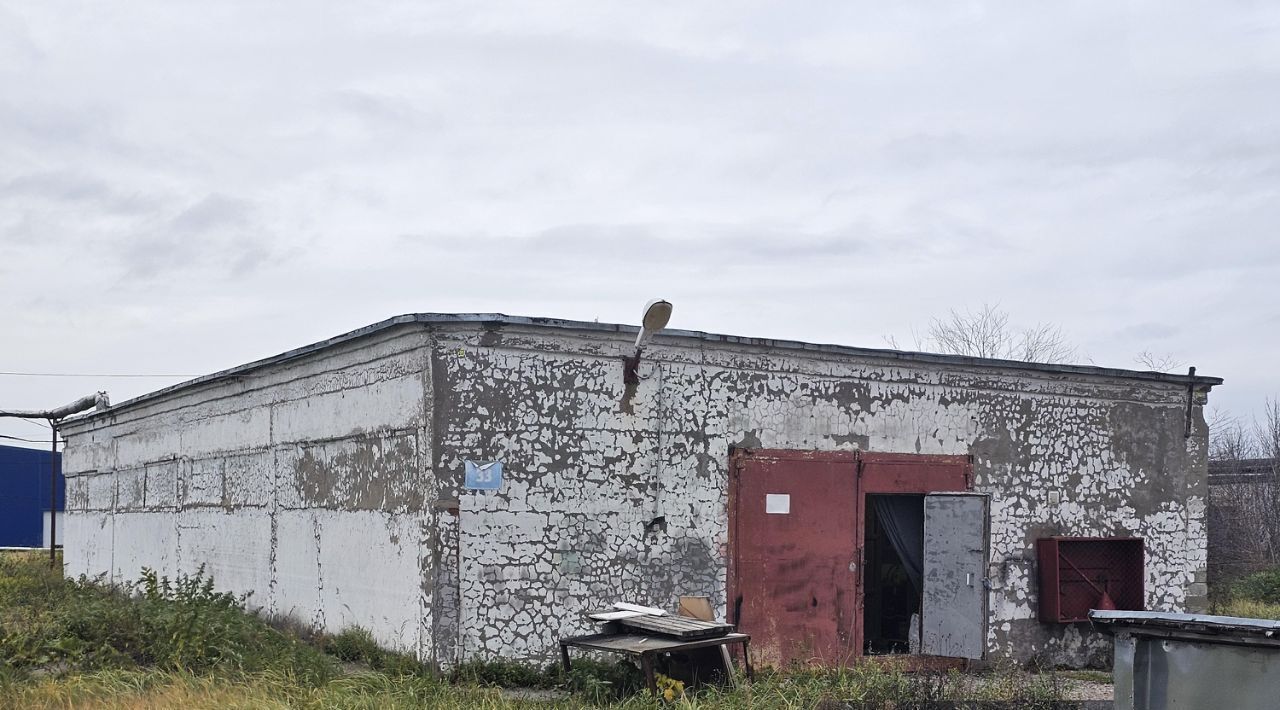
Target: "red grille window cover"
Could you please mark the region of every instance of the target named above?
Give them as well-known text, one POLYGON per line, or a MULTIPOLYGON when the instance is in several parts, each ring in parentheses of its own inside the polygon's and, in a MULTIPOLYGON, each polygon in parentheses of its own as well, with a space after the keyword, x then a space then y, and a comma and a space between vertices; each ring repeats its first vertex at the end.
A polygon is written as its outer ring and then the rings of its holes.
POLYGON ((1124 537, 1103 538, 1091 537, 1050 537, 1037 540, 1040 590, 1039 616, 1043 623, 1069 623, 1087 621, 1089 609, 1109 608, 1119 610, 1144 611, 1144 543, 1142 538, 1124 537))

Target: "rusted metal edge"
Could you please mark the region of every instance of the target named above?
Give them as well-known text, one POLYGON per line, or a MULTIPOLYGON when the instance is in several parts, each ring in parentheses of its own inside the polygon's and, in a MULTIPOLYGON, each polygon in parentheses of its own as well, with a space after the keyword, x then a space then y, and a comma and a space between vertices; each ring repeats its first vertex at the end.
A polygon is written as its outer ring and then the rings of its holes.
MULTIPOLYGON (((63 428, 75 429, 96 419, 188 388, 245 375, 250 371, 300 358, 346 342, 366 337, 397 327, 417 324, 427 326, 462 325, 512 325, 595 332, 635 334, 639 332, 639 326, 486 313, 460 314, 418 313, 400 315, 318 342, 180 383, 118 403, 107 412, 93 413, 66 420, 63 428)), ((655 336, 656 341, 693 340, 740 345, 755 348, 812 352, 919 363, 1023 370, 1036 372, 1164 382, 1207 388, 1222 384, 1223 378, 1139 371, 1091 366, 1050 364, 884 349, 735 336, 688 330, 665 329, 655 336)))
POLYGON ((1157 612, 1111 611, 1094 610, 1089 613, 1090 622, 1095 628, 1113 634, 1122 633, 1175 640, 1196 641, 1207 641, 1240 645, 1280 647, 1280 621, 1224 616, 1157 612))

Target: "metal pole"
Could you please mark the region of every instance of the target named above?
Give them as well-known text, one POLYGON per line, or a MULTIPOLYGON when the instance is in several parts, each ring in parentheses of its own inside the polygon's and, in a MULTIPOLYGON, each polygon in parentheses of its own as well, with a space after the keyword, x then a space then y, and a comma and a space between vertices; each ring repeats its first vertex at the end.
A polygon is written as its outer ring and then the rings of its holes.
POLYGON ((50 464, 50 530, 49 550, 51 567, 56 565, 56 528, 57 476, 59 468, 56 461, 58 429, 61 419, 91 409, 102 411, 110 407, 106 391, 102 391, 79 399, 72 403, 55 409, 44 411, 5 410, 0 409, 0 417, 10 417, 47 420, 51 429, 52 454, 50 464))
POLYGON ((52 450, 50 462, 50 511, 49 515, 50 525, 49 553, 51 569, 56 567, 56 530, 57 468, 57 442, 58 430, 56 420, 50 419, 52 450))

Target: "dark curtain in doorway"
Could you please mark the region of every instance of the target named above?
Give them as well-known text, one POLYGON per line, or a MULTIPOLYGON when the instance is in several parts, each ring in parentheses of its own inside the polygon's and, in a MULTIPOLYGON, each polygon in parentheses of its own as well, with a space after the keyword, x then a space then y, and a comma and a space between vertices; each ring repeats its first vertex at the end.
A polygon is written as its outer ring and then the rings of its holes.
POLYGON ((902 563, 917 594, 922 592, 923 540, 923 498, 919 496, 881 495, 872 495, 871 498, 881 527, 885 532, 902 563))

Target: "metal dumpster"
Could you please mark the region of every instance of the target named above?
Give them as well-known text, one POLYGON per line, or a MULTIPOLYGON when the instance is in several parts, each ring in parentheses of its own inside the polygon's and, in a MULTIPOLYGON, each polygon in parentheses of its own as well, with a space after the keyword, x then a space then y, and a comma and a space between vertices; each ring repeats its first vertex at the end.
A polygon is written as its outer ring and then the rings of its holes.
POLYGON ((1280 707, 1280 622, 1236 617, 1148 612, 1094 610, 1088 615, 1094 627, 1115 635, 1114 674, 1115 710, 1273 710, 1280 707))

